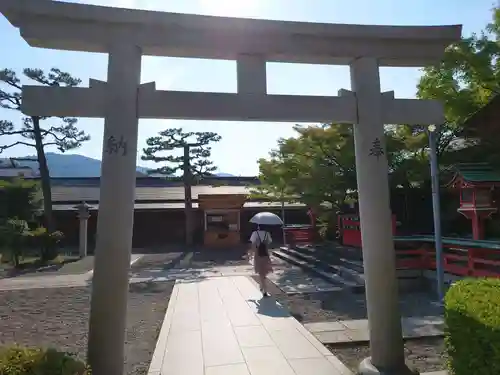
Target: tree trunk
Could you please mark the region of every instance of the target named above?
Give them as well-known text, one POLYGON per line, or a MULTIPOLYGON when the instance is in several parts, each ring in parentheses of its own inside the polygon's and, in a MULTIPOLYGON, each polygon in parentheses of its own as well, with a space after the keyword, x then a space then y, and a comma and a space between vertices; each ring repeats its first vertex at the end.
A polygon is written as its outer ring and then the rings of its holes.
POLYGON ((193 237, 193 221, 192 198, 192 183, 190 161, 190 146, 185 144, 184 149, 184 156, 183 165, 184 169, 183 178, 185 198, 185 219, 186 245, 189 246, 193 245, 194 240, 193 237))
MULTIPOLYGON (((49 235, 55 231, 55 227, 53 217, 52 205, 51 186, 50 175, 45 153, 44 150, 43 140, 39 124, 40 118, 38 117, 32 117, 35 145, 39 167, 43 197, 44 217, 44 223, 49 235)), ((53 249, 42 249, 42 258, 48 258, 46 260, 55 257, 53 249)))

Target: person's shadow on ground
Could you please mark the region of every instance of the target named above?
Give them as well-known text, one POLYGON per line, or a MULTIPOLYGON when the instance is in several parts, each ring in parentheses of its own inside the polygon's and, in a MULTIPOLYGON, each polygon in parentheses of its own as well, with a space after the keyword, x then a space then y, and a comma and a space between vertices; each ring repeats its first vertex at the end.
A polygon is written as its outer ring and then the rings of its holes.
POLYGON ((272 317, 291 317, 287 310, 277 303, 275 299, 271 297, 262 297, 261 299, 257 300, 252 299, 248 301, 253 303, 257 306, 257 310, 258 314, 264 315, 272 317))

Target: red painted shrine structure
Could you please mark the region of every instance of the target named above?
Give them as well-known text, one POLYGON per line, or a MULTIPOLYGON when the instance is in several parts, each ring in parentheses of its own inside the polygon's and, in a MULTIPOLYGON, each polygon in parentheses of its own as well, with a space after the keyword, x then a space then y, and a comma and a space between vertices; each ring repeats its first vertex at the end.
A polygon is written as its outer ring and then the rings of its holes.
MULTIPOLYGON (((473 164, 459 164, 454 167, 454 175, 447 187, 458 190, 460 202, 457 212, 471 220, 472 228, 472 238, 458 238, 442 237, 444 271, 453 275, 471 277, 500 277, 500 242, 484 240, 485 233, 484 229, 486 221, 498 210, 497 203, 494 198, 495 189, 500 186, 500 174, 486 163, 477 163, 473 164)), ((425 270, 436 270, 434 235, 415 235, 402 237, 395 235, 394 239, 398 269, 425 270)), ((343 245, 357 247, 361 247, 361 235, 359 221, 359 214, 339 214, 338 223, 340 241, 343 245)), ((393 230, 396 235, 396 219, 393 215, 393 230)))
POLYGON ((316 227, 316 222, 317 216, 313 209, 310 209, 306 212, 310 220, 310 225, 285 225, 284 230, 286 242, 288 244, 291 246, 296 245, 302 245, 311 244, 315 241, 317 232, 316 227))
POLYGON ((460 164, 455 167, 456 172, 449 186, 460 191, 460 206, 457 211, 464 216, 472 221, 472 238, 475 240, 484 240, 484 232, 485 220, 489 219, 498 210, 493 199, 493 190, 500 185, 500 174, 495 171, 487 163, 475 164, 460 164))

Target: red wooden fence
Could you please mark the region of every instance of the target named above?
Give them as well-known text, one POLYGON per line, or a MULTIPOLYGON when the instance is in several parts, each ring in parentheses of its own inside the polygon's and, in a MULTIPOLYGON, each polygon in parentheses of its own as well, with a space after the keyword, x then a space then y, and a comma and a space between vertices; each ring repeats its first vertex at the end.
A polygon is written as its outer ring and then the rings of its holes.
POLYGON ((315 234, 315 230, 313 226, 309 225, 291 225, 289 226, 285 226, 284 231, 285 233, 286 243, 292 246, 296 244, 311 244, 314 242, 315 234))
MULTIPOLYGON (((361 247, 362 245, 361 232, 359 214, 343 214, 338 216, 338 228, 340 237, 340 241, 342 245, 346 246, 361 247)), ((396 235, 396 216, 392 215, 393 234, 396 235)))
MULTIPOLYGON (((445 272, 459 276, 470 277, 500 277, 500 251, 498 250, 454 245, 450 244, 443 244, 443 262, 445 272)), ((403 269, 436 270, 435 250, 429 243, 422 244, 418 248, 404 249, 397 249, 396 252, 398 268, 403 269)))

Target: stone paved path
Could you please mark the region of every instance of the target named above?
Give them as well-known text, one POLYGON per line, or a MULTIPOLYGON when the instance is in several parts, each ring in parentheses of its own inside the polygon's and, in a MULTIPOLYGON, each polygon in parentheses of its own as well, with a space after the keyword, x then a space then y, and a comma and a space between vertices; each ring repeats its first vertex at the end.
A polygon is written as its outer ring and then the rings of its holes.
POLYGON ((196 280, 181 280, 176 283, 162 327, 149 371, 149 375, 301 375, 350 375, 351 373, 342 363, 280 305, 272 298, 262 299, 261 295, 254 283, 244 276, 230 276, 226 277, 203 278, 196 280))
MULTIPOLYGON (((89 285, 92 279, 93 271, 82 274, 64 275, 53 275, 21 277, 0 279, 0 290, 17 290, 26 289, 47 288, 70 287, 81 287, 89 285)), ((132 264, 139 260, 143 256, 139 254, 133 254, 131 257, 131 264, 132 264)))
MULTIPOLYGON (((329 322, 312 323, 304 324, 305 328, 309 331, 320 341, 324 343, 337 343, 360 342, 369 341, 368 320, 363 318, 362 320, 356 320, 329 322)), ((402 326, 404 338, 430 337, 439 336, 443 336, 444 325, 444 321, 443 317, 437 316, 431 316, 427 317, 408 317, 402 318, 402 326)))
MULTIPOLYGON (((253 274, 253 265, 237 265, 235 266, 215 266, 203 268, 195 268, 179 266, 167 271, 159 268, 140 271, 132 275, 131 282, 156 282, 174 280, 197 280, 201 278, 229 276, 244 276, 253 274)), ((267 277, 286 293, 311 293, 338 290, 339 288, 320 278, 308 275, 298 267, 291 265, 280 259, 272 257, 274 272, 267 277)))
MULTIPOLYGON (((142 270, 131 273, 130 283, 171 281, 176 280, 195 280, 212 277, 233 276, 245 276, 253 274, 253 265, 219 266, 200 268, 183 267, 179 266, 169 270, 157 268, 142 270)), ((273 265, 275 272, 269 275, 269 279, 285 292, 290 294, 299 293, 311 293, 338 290, 338 287, 331 284, 320 278, 308 275, 299 268, 277 258, 273 258, 273 265)), ((89 285, 92 280, 93 270, 87 273, 75 275, 52 275, 21 277, 6 279, 0 279, 0 290, 13 290, 39 288, 78 287, 89 285)), ((139 260, 141 255, 133 254, 132 263, 139 260)))

